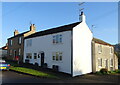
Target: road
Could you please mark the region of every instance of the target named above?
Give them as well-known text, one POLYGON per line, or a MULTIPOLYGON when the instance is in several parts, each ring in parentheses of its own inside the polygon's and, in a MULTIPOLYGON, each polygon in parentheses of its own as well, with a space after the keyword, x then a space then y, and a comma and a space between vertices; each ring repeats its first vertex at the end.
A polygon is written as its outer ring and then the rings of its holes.
POLYGON ((21 83, 114 83, 116 82, 106 81, 102 81, 95 79, 81 77, 75 78, 70 78, 60 79, 56 79, 42 78, 32 76, 18 73, 10 71, 3 71, 1 75, 0 73, 0 77, 2 77, 2 84, 5 85, 3 84, 7 83, 7 85, 11 84, 10 85, 14 83, 18 83, 22 85, 24 85, 21 83))

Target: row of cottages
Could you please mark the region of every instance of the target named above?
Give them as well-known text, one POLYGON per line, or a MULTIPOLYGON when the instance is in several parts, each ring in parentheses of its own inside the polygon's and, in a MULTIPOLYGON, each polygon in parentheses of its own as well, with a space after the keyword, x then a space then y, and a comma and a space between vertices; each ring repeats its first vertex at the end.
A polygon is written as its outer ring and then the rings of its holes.
POLYGON ((109 70, 113 70, 118 69, 118 59, 114 53, 114 48, 112 45, 105 42, 101 40, 94 38, 93 37, 92 33, 88 27, 85 20, 85 16, 82 12, 81 15, 81 22, 79 22, 67 25, 61 26, 56 28, 50 29, 43 31, 38 32, 29 36, 25 38, 24 49, 24 62, 28 62, 32 64, 37 64, 40 66, 48 65, 47 66, 47 68, 59 68, 59 71, 67 73, 73 75, 71 76, 75 76, 98 71, 102 68, 106 68, 109 70))
MULTIPOLYGON (((81 21, 71 24, 58 27, 42 31, 34 33, 26 37, 24 37, 24 40, 22 44, 25 44, 21 48, 24 52, 22 51, 21 55, 25 54, 23 55, 25 56, 21 56, 21 61, 23 57, 23 62, 26 63, 37 64, 37 65, 42 67, 47 66, 47 68, 53 68, 65 73, 71 74, 73 76, 81 75, 84 74, 98 71, 102 68, 106 68, 109 70, 113 70, 118 69, 118 59, 115 55, 113 46, 101 40, 94 38, 93 37, 92 33, 88 27, 86 23, 86 19, 84 13, 83 15, 83 11, 80 16, 81 21)), ((19 51, 18 49, 18 54, 15 52, 18 48, 15 43, 17 43, 16 41, 12 41, 13 44, 10 49, 8 45, 8 54, 10 55, 9 53, 12 47, 17 49, 12 49, 12 51, 11 55, 13 55, 13 57, 9 56, 10 58, 14 59, 17 54, 18 56, 19 55, 19 51)), ((8 41, 10 45, 10 42, 11 38, 9 38, 8 41)), ((16 36, 12 37, 15 38, 15 37, 16 36)), ((19 39, 19 38, 20 37, 16 38, 19 39)))
POLYGON ((40 66, 44 66, 44 64, 47 64, 47 68, 59 68, 60 73, 61 72, 64 72, 72 75, 73 76, 80 75, 92 72, 92 59, 91 48, 91 44, 93 36, 85 21, 85 16, 82 11, 81 16, 81 20, 82 21, 71 24, 62 26, 56 28, 50 29, 43 31, 38 32, 31 35, 25 38, 24 42, 24 62, 29 60, 29 63, 36 64, 36 63, 40 66))
POLYGON ((19 33, 18 30, 15 30, 14 32, 14 36, 13 36, 9 38, 8 39, 8 51, 7 49, 8 54, 7 52, 8 56, 7 59, 12 60, 18 60, 22 62, 23 61, 24 47, 24 38, 34 33, 35 33, 35 28, 34 24, 31 24, 30 29, 31 30, 21 33, 19 33))

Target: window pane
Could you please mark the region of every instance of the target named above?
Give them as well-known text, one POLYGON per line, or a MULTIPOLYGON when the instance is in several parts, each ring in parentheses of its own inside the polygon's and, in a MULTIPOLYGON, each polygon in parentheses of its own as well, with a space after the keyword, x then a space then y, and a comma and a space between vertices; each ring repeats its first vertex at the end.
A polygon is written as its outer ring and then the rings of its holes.
POLYGON ((56 52, 56 61, 58 61, 58 52, 56 52))
POLYGON ((98 66, 102 66, 102 59, 98 59, 98 66))
POLYGON ((53 43, 55 43, 55 36, 53 36, 53 43))
POLYGON ((62 53, 60 51, 59 56, 59 60, 62 60, 62 53))
POLYGON ((56 43, 60 42, 59 41, 59 35, 56 35, 56 43))
POLYGON ((60 35, 59 42, 62 43, 62 35, 60 35))
POLYGON ((21 55, 21 49, 19 49, 19 55, 21 55))
POLYGON ((37 59, 37 53, 34 53, 34 59, 37 59))
POLYGON ((113 59, 111 59, 111 63, 110 61, 111 66, 113 66, 113 59))
POLYGON ((53 60, 55 60, 55 56, 53 56, 53 60))

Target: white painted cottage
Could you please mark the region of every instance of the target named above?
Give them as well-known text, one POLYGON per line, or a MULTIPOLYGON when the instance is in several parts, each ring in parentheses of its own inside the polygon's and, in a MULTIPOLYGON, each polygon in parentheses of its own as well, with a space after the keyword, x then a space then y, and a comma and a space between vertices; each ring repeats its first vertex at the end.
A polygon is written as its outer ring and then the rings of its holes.
POLYGON ((29 60, 29 63, 35 64, 36 63, 40 66, 44 66, 42 65, 47 64, 47 68, 51 68, 56 67, 61 72, 67 73, 73 75, 71 76, 75 76, 84 74, 92 72, 92 63, 91 48, 91 44, 93 36, 87 24, 86 23, 85 16, 82 11, 81 14, 81 21, 79 22, 54 28, 43 31, 38 32, 31 35, 25 38, 24 42, 24 62, 29 60))

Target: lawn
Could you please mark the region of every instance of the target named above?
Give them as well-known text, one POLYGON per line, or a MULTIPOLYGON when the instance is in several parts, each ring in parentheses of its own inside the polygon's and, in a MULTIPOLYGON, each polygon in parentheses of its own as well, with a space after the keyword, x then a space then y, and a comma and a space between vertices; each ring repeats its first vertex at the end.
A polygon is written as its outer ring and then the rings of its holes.
POLYGON ((23 67, 17 67, 11 66, 10 69, 16 71, 29 74, 36 76, 50 78, 57 78, 59 77, 49 74, 39 71, 27 68, 23 67))
POLYGON ((11 66, 10 65, 10 70, 16 71, 19 72, 28 74, 40 77, 50 78, 54 78, 59 79, 58 77, 52 74, 43 72, 36 70, 24 67, 20 67, 17 62, 15 62, 7 61, 7 64, 8 62, 11 66))

